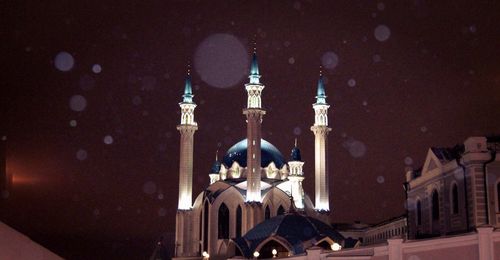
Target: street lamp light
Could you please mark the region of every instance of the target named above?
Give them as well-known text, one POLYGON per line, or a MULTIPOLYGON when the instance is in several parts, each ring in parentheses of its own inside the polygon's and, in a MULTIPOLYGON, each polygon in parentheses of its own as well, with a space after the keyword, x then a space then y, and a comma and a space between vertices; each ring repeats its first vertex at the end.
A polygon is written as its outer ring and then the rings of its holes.
POLYGON ((202 255, 203 259, 209 259, 210 256, 207 251, 203 251, 202 255))
POLYGON ((272 251, 273 258, 276 258, 277 252, 277 250, 273 248, 272 251))
POLYGON ((258 258, 260 255, 261 254, 257 251, 256 250, 253 254, 254 258, 258 258))

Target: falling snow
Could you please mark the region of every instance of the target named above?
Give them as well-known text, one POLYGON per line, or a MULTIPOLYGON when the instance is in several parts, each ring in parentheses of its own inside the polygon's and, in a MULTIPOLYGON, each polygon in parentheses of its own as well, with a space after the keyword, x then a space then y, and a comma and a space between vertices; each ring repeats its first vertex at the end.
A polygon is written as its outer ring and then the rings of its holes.
POLYGON ((87 103, 86 98, 80 95, 75 95, 70 98, 69 105, 71 109, 72 110, 78 112, 84 111, 87 105, 87 103))
POLYGON ((343 142, 342 146, 346 149, 352 157, 357 158, 363 157, 366 153, 367 148, 363 142, 351 138, 343 142))
POLYGON ((249 65, 247 50, 240 40, 230 34, 213 34, 201 42, 196 51, 194 57, 194 68, 204 82, 205 82, 211 86, 219 88, 227 88, 235 86, 246 76, 249 65))
POLYGON ((97 64, 94 64, 92 67, 92 71, 97 74, 99 74, 102 70, 102 69, 101 65, 97 64))
POLYGON ((88 156, 87 151, 83 149, 79 149, 76 154, 76 158, 81 161, 82 161, 86 160, 88 156))
POLYGON ((378 25, 375 29, 374 31, 374 35, 377 40, 381 42, 383 42, 389 39, 391 32, 389 28, 385 25, 378 25))
POLYGON ((296 126, 293 130, 294 135, 298 135, 297 136, 301 134, 302 131, 300 127, 297 126, 297 128, 296 126))
POLYGON ((413 159, 411 157, 407 156, 406 158, 405 156, 404 162, 407 166, 408 164, 408 166, 413 164, 413 159))
POLYGON ((348 83, 348 86, 352 87, 356 86, 356 81, 355 80, 351 78, 352 79, 349 79, 347 83, 348 83))
POLYGON ((103 142, 108 145, 112 144, 113 142, 113 137, 109 135, 107 135, 103 138, 103 142))
POLYGON ((67 52, 63 51, 64 52, 60 52, 55 56, 54 60, 54 64, 57 69, 64 72, 70 71, 73 67, 75 62, 73 56, 67 52))
POLYGON ((339 59, 337 54, 331 51, 324 53, 321 58, 321 62, 322 66, 326 69, 333 69, 338 65, 339 59))
POLYGON ((151 181, 148 181, 144 183, 142 188, 143 192, 150 195, 155 193, 157 188, 157 187, 155 183, 151 181))

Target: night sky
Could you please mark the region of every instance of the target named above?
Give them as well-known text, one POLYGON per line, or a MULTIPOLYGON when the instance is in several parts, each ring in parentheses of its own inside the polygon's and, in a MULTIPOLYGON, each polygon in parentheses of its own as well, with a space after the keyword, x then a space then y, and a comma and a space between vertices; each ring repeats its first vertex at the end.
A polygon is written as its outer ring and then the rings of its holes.
POLYGON ((218 148, 220 158, 230 146, 246 137, 246 123, 241 109, 246 106, 246 93, 243 84, 247 82, 248 65, 255 38, 263 84, 263 107, 267 110, 262 127, 264 138, 275 145, 288 159, 296 137, 305 163, 305 191, 314 198, 314 136, 309 129, 314 120, 313 103, 321 64, 330 108, 330 125, 333 129, 329 136, 331 222, 351 222, 358 220, 372 224, 404 213, 404 173, 406 167, 419 168, 430 146, 453 146, 469 136, 500 134, 500 1, 430 1, 425 0, 371 1, 340 1, 143 1, 120 1, 110 4, 105 1, 1 1, 1 57, 0 134, 7 153, 7 171, 14 175, 12 189, 0 197, 0 219, 61 256, 71 259, 144 259, 150 256, 160 236, 173 243, 178 191, 179 134, 175 127, 180 121, 179 107, 188 63, 192 64, 194 99, 198 106, 194 114, 200 129, 195 133, 194 198, 209 181, 208 174, 218 148))

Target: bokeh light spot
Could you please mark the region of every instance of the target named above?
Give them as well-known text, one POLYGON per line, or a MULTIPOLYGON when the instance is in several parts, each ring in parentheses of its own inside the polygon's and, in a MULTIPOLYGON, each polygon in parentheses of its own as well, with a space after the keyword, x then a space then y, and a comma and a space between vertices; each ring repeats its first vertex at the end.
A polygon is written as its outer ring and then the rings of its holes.
POLYGON ((151 181, 148 181, 144 183, 142 188, 144 193, 151 195, 152 194, 156 192, 157 187, 155 183, 151 181))
POLYGON ((377 40, 381 42, 383 42, 389 39, 391 32, 389 28, 385 25, 378 25, 375 29, 374 31, 374 35, 377 40))
POLYGON ((102 69, 101 65, 97 64, 94 64, 92 67, 92 71, 97 74, 99 74, 102 70, 102 69))
POLYGON ((327 51, 329 52, 324 53, 321 58, 321 62, 322 66, 326 69, 333 69, 338 65, 339 59, 337 54, 332 51, 327 51))
POLYGON ((72 55, 67 52, 63 51, 57 54, 54 59, 54 64, 57 69, 64 72, 70 71, 73 68, 74 64, 74 59, 72 55))
POLYGON ((249 57, 248 52, 239 39, 230 34, 217 33, 210 36, 203 40, 198 46, 194 56, 194 68, 204 82, 205 82, 211 86, 219 88, 227 88, 235 86, 238 83, 248 74, 249 62, 249 57))
POLYGON ((108 145, 112 144, 113 142, 113 137, 109 135, 107 135, 103 138, 103 142, 108 145))
POLYGON ((86 160, 88 156, 87 151, 83 149, 79 149, 76 154, 76 158, 81 161, 86 160))
POLYGON ((69 105, 71 109, 72 110, 78 112, 84 111, 87 105, 87 103, 86 98, 80 95, 75 95, 70 98, 69 105))

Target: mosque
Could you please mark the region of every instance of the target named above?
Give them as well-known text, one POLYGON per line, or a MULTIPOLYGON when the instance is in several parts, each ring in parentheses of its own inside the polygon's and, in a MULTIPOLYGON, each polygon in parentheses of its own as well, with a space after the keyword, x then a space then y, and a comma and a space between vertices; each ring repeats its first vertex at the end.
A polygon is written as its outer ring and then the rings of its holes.
POLYGON ((247 136, 231 147, 220 161, 216 158, 209 174, 210 184, 192 201, 193 153, 194 135, 198 128, 195 118, 195 105, 189 72, 186 78, 183 99, 179 104, 181 111, 181 120, 177 128, 180 133, 179 196, 176 216, 175 259, 226 259, 231 257, 256 258, 266 258, 304 254, 308 248, 319 247, 329 250, 338 250, 345 245, 344 237, 327 224, 330 211, 329 202, 327 147, 327 137, 331 129, 328 125, 328 105, 322 75, 318 79, 316 102, 312 105, 314 112, 314 123, 310 128, 315 136, 315 188, 314 201, 305 193, 302 185, 305 180, 301 155, 296 142, 291 153, 291 158, 287 161, 280 151, 269 142, 261 138, 261 126, 266 111, 263 107, 261 98, 265 85, 261 82, 256 52, 254 51, 250 67, 249 82, 245 84, 247 95, 247 106, 242 111, 247 123, 247 136))

